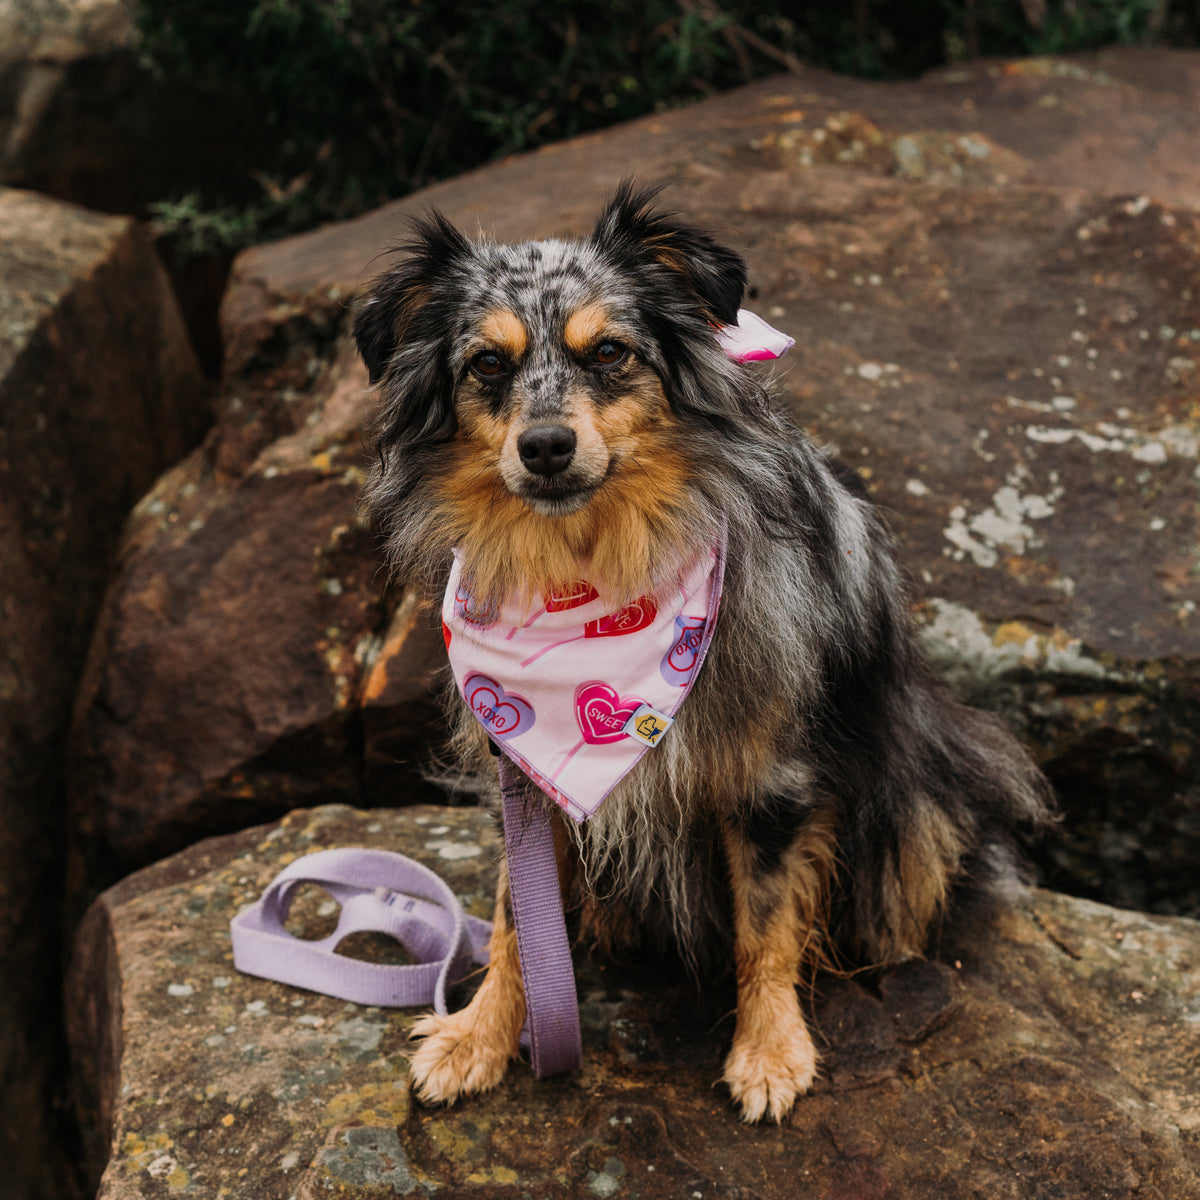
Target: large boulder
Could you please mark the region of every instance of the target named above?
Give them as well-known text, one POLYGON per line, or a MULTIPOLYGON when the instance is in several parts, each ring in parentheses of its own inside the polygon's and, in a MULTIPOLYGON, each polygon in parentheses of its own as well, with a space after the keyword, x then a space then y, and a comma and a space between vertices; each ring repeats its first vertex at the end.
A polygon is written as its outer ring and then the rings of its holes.
POLYGON ((0 975, 6 980, 0 999, 0 1151, 12 1186, 34 1188, 34 1179, 62 1172, 62 1159, 46 1152, 47 1096, 57 1037, 51 1016, 56 1010, 60 902, 65 838, 63 760, 74 691, 125 515, 162 469, 196 442, 208 417, 202 383, 162 268, 142 231, 130 219, 106 217, 29 193, 0 188, 0 556, 4 581, 0 594, 0 975))
MULTIPOLYGON (((71 75, 90 68, 94 77, 99 67, 123 56, 133 62, 134 23, 130 6, 122 0, 25 0, 0 7, 0 183, 36 188, 83 202, 96 201, 95 188, 78 180, 84 162, 93 171, 104 162, 103 146, 89 147, 76 127, 63 139, 62 99, 71 75), (47 139, 48 126, 58 125, 57 147, 47 139)), ((93 104, 83 113, 76 102, 73 118, 82 121, 93 135, 102 127, 104 107, 93 104)))
POLYGON ((135 3, 130 0, 6 0, 0 6, 0 184, 34 189, 108 212, 137 213, 148 204, 204 187, 250 198, 261 192, 247 169, 267 146, 268 130, 244 118, 249 98, 210 88, 206 90, 153 72, 143 61, 138 46, 135 3))
POLYGON ((868 83, 808 70, 473 171, 358 219, 244 252, 225 300, 226 380, 218 427, 205 451, 161 483, 133 525, 79 704, 77 796, 95 861, 145 862, 196 837, 279 813, 326 782, 331 797, 374 804, 415 783, 435 714, 438 636, 414 594, 382 591, 375 548, 353 510, 366 377, 339 335, 352 300, 404 233, 406 218, 435 205, 466 229, 508 238, 585 233, 603 196, 628 171, 672 184, 664 202, 730 241, 751 263, 753 306, 799 339, 776 378, 783 399, 803 424, 859 468, 894 523, 931 655, 970 699, 1004 710, 1061 787, 1071 835, 1043 863, 1060 884, 1142 906, 1199 912, 1192 864, 1199 849, 1200 763, 1192 749, 1197 690, 1194 474, 1197 469, 1200 323, 1196 291, 1200 59, 1192 53, 1121 51, 1075 59, 983 64, 905 84, 868 83))
MULTIPOLYGON (((240 423, 237 436, 214 437, 165 474, 139 503, 125 530, 121 571, 108 593, 80 691, 72 762, 74 833, 84 879, 108 879, 207 834, 259 822, 305 804, 359 801, 368 786, 381 799, 396 786, 423 787, 414 769, 395 766, 427 754, 432 713, 413 710, 405 727, 403 693, 406 687, 427 702, 436 661, 406 669, 394 683, 368 672, 389 627, 374 540, 355 510, 363 473, 360 431, 368 398, 352 347, 345 342, 330 366, 314 364, 311 385, 295 392, 287 416, 294 430, 255 438, 240 423), (365 733, 368 714, 390 703, 399 719, 365 733), (378 735, 391 755, 367 772, 363 754, 378 735)), ((421 609, 401 608, 400 621, 420 627, 421 609)), ((406 640, 398 627, 390 645, 406 640)))
MULTIPOLYGON (((265 122, 245 119, 255 101, 229 87, 197 85, 149 67, 139 42, 136 0, 0 0, 0 185, 31 189, 105 212, 142 215, 156 202, 178 202, 186 213, 189 197, 220 195, 235 201, 261 200, 262 188, 251 169, 270 155, 272 132, 265 122)), ((215 378, 220 368, 219 334, 213 317, 233 254, 221 248, 197 257, 175 253, 177 236, 167 233, 160 240, 184 318, 205 374, 215 378)))
MULTIPOLYGON (((821 978, 809 1001, 823 1044, 823 1077, 781 1128, 743 1126, 718 1080, 732 1027, 731 980, 706 980, 702 991, 668 967, 636 970, 581 959, 578 976, 586 1061, 572 1075, 539 1082, 517 1063, 495 1092, 448 1109, 424 1108, 410 1093, 404 1050, 414 1011, 364 1007, 237 973, 232 964, 228 922, 287 862, 329 846, 361 845, 401 851, 443 874, 470 913, 489 914, 498 834, 481 810, 420 807, 364 813, 337 806, 293 813, 276 825, 206 841, 124 880, 97 900, 78 934, 67 1013, 100 1200, 130 1200, 177 1194, 321 1197, 619 1197, 836 1198, 1082 1200, 1200 1196, 1200 1104, 1193 1078, 1200 1047, 1200 925, 1187 919, 1145 917, 1042 890, 944 937, 940 962, 910 963, 878 979, 821 978)), ((328 933, 337 906, 314 885, 304 885, 288 928, 306 938, 328 933)), ((355 952, 377 960, 387 949, 363 940, 355 952)))

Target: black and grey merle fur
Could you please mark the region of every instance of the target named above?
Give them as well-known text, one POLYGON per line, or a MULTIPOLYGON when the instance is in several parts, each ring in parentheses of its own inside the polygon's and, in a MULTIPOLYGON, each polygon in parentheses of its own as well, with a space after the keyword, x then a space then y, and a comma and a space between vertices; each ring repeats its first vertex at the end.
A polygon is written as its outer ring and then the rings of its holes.
MULTIPOLYGON (((1013 829, 1036 830, 1049 816, 1048 786, 997 719, 957 704, 931 676, 913 642, 903 587, 887 529, 855 474, 829 460, 769 400, 756 368, 730 361, 715 341, 713 325, 735 322, 747 271, 738 255, 651 206, 652 194, 623 185, 587 239, 506 245, 469 241, 437 214, 420 224, 401 264, 378 280, 355 325, 358 342, 380 396, 378 463, 367 496, 398 574, 439 586, 462 526, 437 484, 462 452, 456 398, 468 374, 472 334, 484 312, 501 302, 529 330, 529 350, 491 401, 497 421, 556 420, 567 392, 607 404, 605 389, 561 344, 567 315, 599 300, 612 314, 632 361, 656 377, 670 411, 650 448, 609 464, 603 478, 580 485, 584 506, 625 475, 654 476, 656 443, 684 453, 690 470, 656 524, 643 591, 662 586, 728 531, 727 574, 712 650, 668 737, 632 771, 577 837, 585 892, 649 936, 669 941, 694 963, 726 941, 731 909, 723 855, 742 852, 745 900, 752 914, 785 902, 771 885, 807 837, 813 840, 812 860, 827 877, 811 897, 812 945, 865 964, 916 956, 957 884, 1008 857, 1013 829)), ((479 771, 489 770, 485 743, 465 708, 458 743, 479 771)), ((580 498, 571 492, 540 498, 542 519, 551 523, 580 498)), ((512 495, 512 483, 496 476, 496 497, 512 495)))

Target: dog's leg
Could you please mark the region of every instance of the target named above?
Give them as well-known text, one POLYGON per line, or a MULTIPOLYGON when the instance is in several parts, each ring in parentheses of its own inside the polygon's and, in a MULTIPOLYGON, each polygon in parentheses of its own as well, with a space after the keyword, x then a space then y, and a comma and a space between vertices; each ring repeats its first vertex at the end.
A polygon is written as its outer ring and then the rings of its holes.
MULTIPOLYGON (((501 864, 489 951, 491 955, 485 977, 471 1002, 459 1011, 444 1015, 428 1014, 414 1025, 410 1036, 423 1039, 410 1058, 410 1075, 418 1096, 426 1102, 451 1103, 459 1097, 488 1090, 500 1082, 510 1060, 518 1055, 520 1034, 527 1014, 521 967, 509 893, 507 863, 501 864)), ((556 812, 552 819, 560 885, 566 894, 573 881, 575 864, 570 839, 562 825, 562 819, 556 812)))
POLYGON ((419 1097, 428 1102, 452 1102, 462 1095, 489 1090, 501 1080, 509 1060, 517 1055, 519 1038, 526 1011, 522 977, 508 891, 506 865, 502 863, 489 948, 490 960, 484 979, 470 1003, 462 1010, 444 1015, 431 1013, 414 1024, 410 1036, 423 1040, 410 1059, 410 1075, 419 1097))
POLYGON ((817 1069, 817 1054, 799 1006, 796 989, 802 964, 819 955, 819 920, 824 906, 834 854, 833 820, 824 813, 809 816, 786 847, 757 845, 752 828, 730 824, 724 833, 733 894, 738 995, 736 1026, 731 1050, 724 1064, 724 1078, 746 1121, 782 1120, 798 1097, 810 1088, 817 1069))

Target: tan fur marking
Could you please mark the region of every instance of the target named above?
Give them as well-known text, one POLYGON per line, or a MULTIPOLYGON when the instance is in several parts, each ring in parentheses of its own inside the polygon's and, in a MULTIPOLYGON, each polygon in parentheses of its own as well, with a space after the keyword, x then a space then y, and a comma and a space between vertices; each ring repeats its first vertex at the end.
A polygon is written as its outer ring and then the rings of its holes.
POLYGON ((490 964, 476 995, 463 1010, 445 1015, 429 1014, 412 1026, 411 1037, 424 1039, 410 1058, 410 1074, 420 1098, 428 1102, 449 1103, 464 1095, 488 1090, 501 1081, 509 1060, 517 1055, 526 1008, 516 936, 508 912, 507 873, 502 865, 490 942, 490 964))
POLYGON ((590 303, 572 312, 565 325, 563 336, 567 348, 575 355, 582 356, 602 337, 608 326, 610 319, 607 308, 598 303, 590 303))
POLYGON ((466 441, 482 445, 498 456, 502 449, 508 434, 508 422, 500 419, 487 412, 482 404, 469 402, 461 403, 459 409, 460 436, 466 441))
POLYGON ((686 274, 686 261, 676 248, 660 243, 653 251, 655 259, 663 265, 680 274, 686 274))
POLYGON ((836 845, 834 821, 831 812, 815 813, 785 856, 778 870, 763 877, 753 863, 753 850, 735 830, 727 827, 725 839, 733 893, 738 994, 737 1020, 732 1047, 725 1063, 724 1077, 747 1122, 767 1117, 778 1123, 791 1108, 797 1096, 809 1090, 817 1069, 817 1055, 798 1003, 795 988, 802 966, 820 957, 820 926, 825 910, 836 845))
POLYGON ((631 436, 639 432, 653 431, 668 415, 667 404, 657 380, 635 380, 624 395, 597 408, 590 415, 597 429, 607 439, 613 440, 631 436))
POLYGON ((429 299, 430 289, 427 284, 418 282, 409 285, 402 295, 396 308, 393 329, 397 345, 403 342, 409 325, 418 311, 429 299))
POLYGON ((733 802, 753 792, 763 777, 764 769, 778 759, 778 747, 783 729, 789 725, 787 704, 774 694, 760 691, 754 698, 756 718, 740 727, 736 738, 721 739, 724 744, 714 749, 714 769, 711 773, 715 794, 726 796, 733 802))
POLYGON ((528 335, 524 324, 516 314, 508 309, 494 309, 486 313, 479 326, 479 333, 489 347, 501 351, 513 361, 519 360, 525 353, 528 343, 528 335))
POLYGON ((880 963, 896 962, 921 955, 925 949, 931 924, 944 909, 954 880, 960 869, 964 848, 961 835, 947 814, 925 799, 900 849, 898 874, 893 872, 885 882, 884 902, 888 928, 881 931, 875 954, 880 963))
POLYGON ((593 946, 606 958, 619 961, 642 945, 641 924, 626 904, 610 897, 601 898, 585 892, 580 911, 579 940, 583 943, 593 946))

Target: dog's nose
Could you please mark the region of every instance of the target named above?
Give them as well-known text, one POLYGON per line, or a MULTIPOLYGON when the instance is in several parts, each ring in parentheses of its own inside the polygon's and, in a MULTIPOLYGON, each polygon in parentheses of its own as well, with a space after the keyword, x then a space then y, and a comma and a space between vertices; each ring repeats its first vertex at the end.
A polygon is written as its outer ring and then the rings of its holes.
POLYGON ((542 425, 529 428, 519 436, 517 444, 518 453, 525 468, 532 473, 548 477, 563 472, 570 464, 574 455, 576 444, 576 436, 574 430, 562 425, 542 425))

